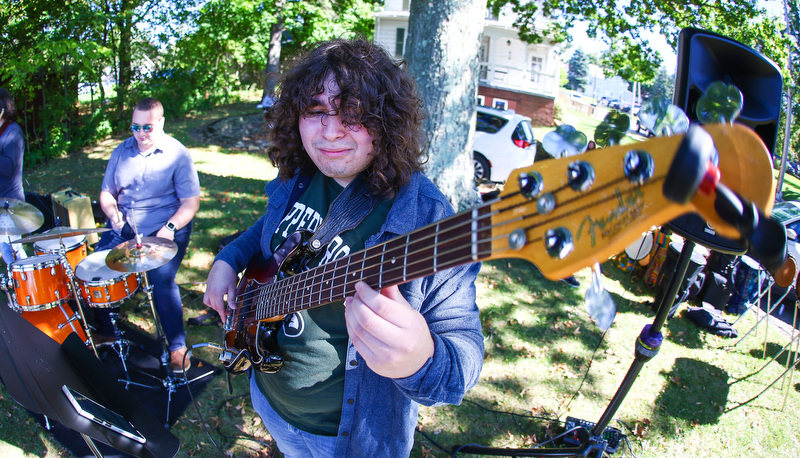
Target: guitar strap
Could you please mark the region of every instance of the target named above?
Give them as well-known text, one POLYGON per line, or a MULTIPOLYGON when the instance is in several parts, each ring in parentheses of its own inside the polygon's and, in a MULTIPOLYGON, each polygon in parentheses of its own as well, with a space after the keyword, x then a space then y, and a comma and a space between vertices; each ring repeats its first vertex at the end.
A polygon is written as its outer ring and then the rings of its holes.
POLYGON ((308 242, 308 246, 312 251, 316 252, 333 240, 334 237, 342 232, 355 228, 372 210, 381 200, 379 197, 371 196, 363 171, 344 189, 330 205, 326 216, 318 229, 308 242))

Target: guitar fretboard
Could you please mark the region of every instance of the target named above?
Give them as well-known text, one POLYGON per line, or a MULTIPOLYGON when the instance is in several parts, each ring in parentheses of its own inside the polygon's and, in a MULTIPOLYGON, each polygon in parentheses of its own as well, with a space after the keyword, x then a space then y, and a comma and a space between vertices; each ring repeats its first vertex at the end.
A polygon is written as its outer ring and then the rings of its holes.
POLYGON ((375 289, 400 284, 450 268, 484 259, 490 252, 490 220, 487 216, 490 210, 488 206, 480 206, 471 211, 455 215, 386 242, 250 291, 241 296, 250 295, 254 311, 245 318, 245 324, 288 314, 338 301, 355 293, 355 284, 362 280, 375 289))

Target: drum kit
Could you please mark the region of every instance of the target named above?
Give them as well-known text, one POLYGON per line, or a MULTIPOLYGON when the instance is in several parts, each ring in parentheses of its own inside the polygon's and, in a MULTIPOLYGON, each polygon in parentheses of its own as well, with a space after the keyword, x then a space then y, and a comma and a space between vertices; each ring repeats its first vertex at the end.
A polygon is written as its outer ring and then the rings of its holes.
MULTIPOLYGON (((166 343, 154 305, 151 288, 145 273, 169 262, 177 254, 177 245, 173 241, 155 237, 137 238, 120 244, 112 249, 87 254, 86 234, 105 232, 109 228, 86 228, 56 227, 37 235, 24 236, 42 227, 44 219, 42 213, 34 206, 15 199, 0 198, 0 237, 5 236, 9 244, 33 244, 35 256, 7 261, 7 275, 0 272, 0 288, 7 294, 8 306, 60 344, 74 331, 98 356, 97 345, 85 317, 85 308, 116 308, 141 288, 147 297, 164 351, 168 354, 166 343), (74 301, 77 311, 70 306, 70 300, 74 301), (11 236, 23 236, 14 240, 11 236)), ((131 385, 126 360, 128 342, 123 339, 116 322, 117 314, 111 312, 116 338, 112 345, 122 360, 127 380, 119 380, 131 385)), ((166 358, 162 355, 162 365, 166 368, 168 383, 172 385, 172 373, 166 358)))

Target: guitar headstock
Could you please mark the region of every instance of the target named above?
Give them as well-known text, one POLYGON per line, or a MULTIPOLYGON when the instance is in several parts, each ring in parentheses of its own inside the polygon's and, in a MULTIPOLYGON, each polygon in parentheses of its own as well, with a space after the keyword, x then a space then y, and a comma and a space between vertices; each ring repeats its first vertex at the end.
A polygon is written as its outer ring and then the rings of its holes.
MULTIPOLYGON (((527 259, 537 265, 547 278, 559 279, 618 253, 652 227, 663 224, 685 213, 697 211, 721 236, 738 239, 742 236, 735 227, 723 220, 714 208, 715 193, 713 189, 698 189, 698 176, 704 176, 706 169, 670 175, 670 189, 686 188, 687 203, 674 202, 665 196, 664 185, 677 154, 687 154, 685 146, 681 148, 684 135, 648 139, 639 143, 596 149, 578 156, 549 160, 512 172, 500 197, 489 205, 491 213, 491 255, 487 259, 514 257, 527 259)), ((761 139, 743 124, 702 126, 710 135, 719 157, 718 167, 720 182, 768 214, 772 208, 775 186, 769 154, 761 139)))

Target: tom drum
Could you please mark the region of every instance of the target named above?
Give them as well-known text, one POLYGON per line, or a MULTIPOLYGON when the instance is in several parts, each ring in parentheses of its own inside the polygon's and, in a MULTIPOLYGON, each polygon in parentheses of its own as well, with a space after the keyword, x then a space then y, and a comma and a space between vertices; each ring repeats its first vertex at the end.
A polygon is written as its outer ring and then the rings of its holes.
POLYGON ((85 235, 67 237, 60 239, 44 240, 33 243, 34 250, 37 255, 52 254, 62 254, 66 256, 67 260, 73 271, 81 261, 87 257, 87 244, 85 235))
POLYGON ((66 270, 66 258, 55 254, 47 254, 14 261, 8 266, 10 287, 14 291, 12 295, 19 311, 39 311, 52 308, 64 302, 69 298, 70 292, 66 270))
POLYGON ((80 262, 75 271, 75 277, 79 285, 80 294, 92 308, 109 308, 126 299, 136 292, 139 286, 139 280, 137 274, 118 272, 106 266, 106 257, 111 250, 104 250, 93 253, 80 262))

